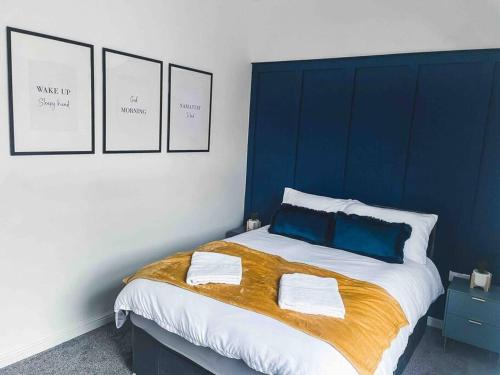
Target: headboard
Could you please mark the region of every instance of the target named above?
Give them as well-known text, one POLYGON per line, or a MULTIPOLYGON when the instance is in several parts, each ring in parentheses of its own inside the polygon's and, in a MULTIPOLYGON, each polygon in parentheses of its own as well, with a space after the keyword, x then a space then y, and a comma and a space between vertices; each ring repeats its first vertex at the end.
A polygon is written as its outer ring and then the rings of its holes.
POLYGON ((431 259, 432 260, 434 260, 434 246, 436 234, 436 225, 431 232, 429 238, 427 250, 427 257, 431 259))
MULTIPOLYGON (((245 207, 245 216, 257 211, 265 224, 280 204, 284 187, 290 187, 310 193, 341 198, 354 198, 366 203, 439 214, 434 259, 443 280, 447 280, 449 270, 469 273, 479 258, 485 256, 491 259, 500 253, 500 175, 498 171, 500 158, 500 49, 420 53, 253 64, 245 207)), ((492 272, 500 275, 500 256, 489 265, 492 272)))

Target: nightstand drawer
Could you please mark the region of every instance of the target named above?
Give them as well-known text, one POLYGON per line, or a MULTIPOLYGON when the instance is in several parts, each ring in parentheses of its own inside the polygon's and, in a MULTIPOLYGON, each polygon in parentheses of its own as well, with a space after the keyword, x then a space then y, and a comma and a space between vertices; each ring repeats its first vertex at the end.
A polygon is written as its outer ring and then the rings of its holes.
POLYGON ((450 338, 495 352, 500 353, 500 329, 480 321, 464 318, 450 313, 446 315, 444 335, 450 338))
POLYGON ((500 303, 486 299, 476 297, 456 291, 450 291, 450 295, 448 297, 448 303, 447 312, 463 317, 463 318, 476 320, 485 323, 496 326, 500 329, 500 303))

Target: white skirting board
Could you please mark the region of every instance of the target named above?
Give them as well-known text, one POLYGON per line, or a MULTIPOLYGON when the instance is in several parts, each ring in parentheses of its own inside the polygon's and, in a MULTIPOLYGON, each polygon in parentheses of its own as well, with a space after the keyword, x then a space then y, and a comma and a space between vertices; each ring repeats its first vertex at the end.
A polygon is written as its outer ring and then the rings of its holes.
POLYGON ((105 315, 84 322, 80 322, 71 327, 60 330, 37 341, 13 349, 6 353, 0 353, 0 369, 21 360, 51 348, 74 338, 78 336, 93 330, 111 322, 114 318, 114 312, 111 312, 105 315))
MULTIPOLYGON (((109 323, 114 320, 114 313, 112 312, 101 317, 85 322, 80 323, 68 329, 62 330, 57 333, 46 337, 38 341, 25 346, 16 348, 10 352, 0 354, 0 368, 4 367, 53 347, 109 323)), ((427 320, 427 325, 435 328, 442 329, 442 320, 430 317, 427 320)))
POLYGON ((443 321, 439 319, 435 318, 429 316, 427 319, 427 326, 433 327, 435 328, 442 329, 443 325, 443 321))

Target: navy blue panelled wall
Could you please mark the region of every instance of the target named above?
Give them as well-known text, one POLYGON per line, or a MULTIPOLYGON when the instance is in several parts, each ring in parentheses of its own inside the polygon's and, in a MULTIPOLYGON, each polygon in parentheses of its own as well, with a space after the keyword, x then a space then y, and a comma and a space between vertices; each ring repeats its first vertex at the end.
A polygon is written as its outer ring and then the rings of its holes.
POLYGON ((306 192, 336 197, 353 198, 369 203, 435 213, 439 215, 435 248, 435 260, 444 281, 450 269, 469 274, 478 258, 486 258, 497 282, 500 281, 500 49, 423 53, 253 64, 247 181, 245 216, 257 211, 266 224, 281 202, 284 186, 290 186, 306 192))

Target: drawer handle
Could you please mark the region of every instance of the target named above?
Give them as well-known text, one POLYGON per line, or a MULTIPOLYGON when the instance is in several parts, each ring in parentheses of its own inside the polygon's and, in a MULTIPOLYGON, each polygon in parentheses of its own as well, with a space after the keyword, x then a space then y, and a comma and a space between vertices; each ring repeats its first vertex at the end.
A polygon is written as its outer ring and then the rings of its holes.
POLYGON ((485 299, 480 298, 476 297, 471 297, 473 300, 481 302, 485 302, 485 299))
POLYGON ((474 320, 469 319, 468 322, 472 324, 479 325, 480 325, 481 327, 482 323, 474 320))

